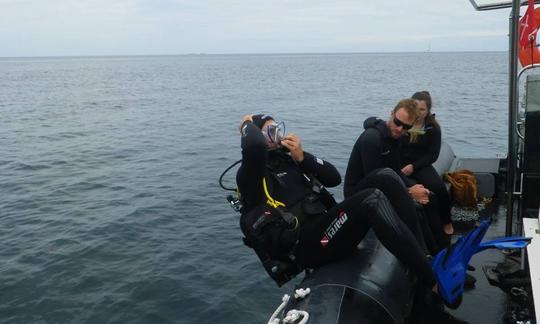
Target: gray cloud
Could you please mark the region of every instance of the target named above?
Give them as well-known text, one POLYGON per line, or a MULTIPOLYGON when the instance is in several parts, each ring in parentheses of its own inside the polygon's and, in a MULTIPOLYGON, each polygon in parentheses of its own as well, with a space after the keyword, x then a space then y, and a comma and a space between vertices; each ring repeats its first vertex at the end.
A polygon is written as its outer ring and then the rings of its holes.
POLYGON ((154 54, 213 53, 305 52, 422 51, 431 43, 431 50, 504 50, 506 46, 507 23, 509 11, 476 12, 466 0, 447 3, 415 0, 405 1, 393 0, 385 2, 341 0, 268 0, 264 1, 240 0, 219 1, 215 0, 87 0, 83 1, 71 0, 40 1, 34 0, 2 0, 0 4, 0 42, 10 45, 0 47, 0 56, 68 55, 154 54))

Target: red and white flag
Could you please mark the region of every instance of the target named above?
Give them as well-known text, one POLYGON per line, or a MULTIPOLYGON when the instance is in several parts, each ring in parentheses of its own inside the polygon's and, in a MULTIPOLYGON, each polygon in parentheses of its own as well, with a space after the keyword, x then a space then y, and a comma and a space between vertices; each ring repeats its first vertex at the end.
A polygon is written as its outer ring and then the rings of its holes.
POLYGON ((536 44, 536 33, 538 29, 538 26, 536 26, 534 8, 534 0, 528 0, 528 8, 523 16, 520 20, 519 29, 519 44, 524 47, 530 44, 536 44))

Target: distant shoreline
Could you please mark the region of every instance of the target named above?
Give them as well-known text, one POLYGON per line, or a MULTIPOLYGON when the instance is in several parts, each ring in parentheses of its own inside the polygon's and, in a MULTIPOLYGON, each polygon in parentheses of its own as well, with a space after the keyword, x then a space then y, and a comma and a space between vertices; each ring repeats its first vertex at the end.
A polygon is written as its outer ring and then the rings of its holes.
POLYGON ((77 59, 84 58, 114 58, 137 57, 186 57, 209 56, 271 56, 312 55, 366 55, 381 54, 385 55, 398 54, 424 54, 426 55, 472 53, 503 53, 508 51, 476 51, 473 50, 469 51, 414 51, 392 52, 311 52, 271 53, 197 53, 175 54, 122 54, 100 55, 69 55, 47 56, 0 56, 0 60, 13 59, 60 59, 73 58, 77 59))

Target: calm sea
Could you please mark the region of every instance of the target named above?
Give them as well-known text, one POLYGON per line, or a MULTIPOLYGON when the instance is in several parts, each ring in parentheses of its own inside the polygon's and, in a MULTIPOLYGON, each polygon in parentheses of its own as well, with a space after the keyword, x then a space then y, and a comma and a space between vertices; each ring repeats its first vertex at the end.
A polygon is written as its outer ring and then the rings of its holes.
MULTIPOLYGON (((266 321, 292 284, 278 289, 266 276, 253 253, 242 244, 237 216, 229 206, 217 182, 220 173, 240 157, 237 125, 243 114, 264 112, 286 122, 287 130, 299 134, 305 149, 333 162, 343 175, 353 143, 362 130, 362 121, 369 116, 387 117, 397 101, 419 90, 430 90, 434 99, 434 111, 443 128, 443 137, 460 156, 489 157, 505 154, 507 127, 507 53, 414 53, 410 54, 208 55, 139 57, 0 58, 0 323, 260 323, 266 321)), ((226 178, 226 183, 233 186, 234 172, 226 178)), ((332 192, 341 198, 341 186, 332 192)))

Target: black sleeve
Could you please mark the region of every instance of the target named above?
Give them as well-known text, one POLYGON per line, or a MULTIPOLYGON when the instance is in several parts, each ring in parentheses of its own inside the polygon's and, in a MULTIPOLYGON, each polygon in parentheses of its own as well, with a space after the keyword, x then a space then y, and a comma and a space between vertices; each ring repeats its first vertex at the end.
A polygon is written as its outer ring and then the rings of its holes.
POLYGON ((262 186, 262 180, 265 175, 268 156, 265 140, 259 128, 249 121, 242 124, 241 133, 242 163, 238 171, 236 179, 238 187, 245 210, 248 211, 259 204, 264 202, 264 194, 262 186))
POLYGON ((333 187, 338 186, 341 182, 341 177, 339 173, 335 167, 330 163, 321 159, 316 157, 308 152, 304 152, 304 159, 299 165, 303 171, 312 175, 318 180, 326 187, 333 187))
POLYGON ((382 145, 380 133, 374 128, 366 129, 359 138, 356 143, 353 150, 360 150, 361 161, 364 173, 365 176, 374 170, 385 167, 382 157, 382 145))
POLYGON ((441 146, 441 132, 439 128, 433 127, 428 130, 425 136, 428 136, 429 143, 423 155, 418 159, 412 163, 415 171, 419 169, 430 165, 436 161, 439 155, 441 146))
POLYGON ((383 163, 381 154, 382 150, 382 145, 379 133, 374 129, 367 129, 359 136, 354 145, 349 158, 346 171, 343 190, 345 198, 349 197, 357 192, 356 187, 359 182, 373 170, 381 167, 383 163))
MULTIPOLYGON (((360 150, 363 169, 364 171, 364 177, 377 169, 387 167, 392 167, 389 165, 385 165, 382 155, 383 148, 382 141, 380 134, 376 129, 367 129, 360 137, 355 145, 354 150, 360 150)), ((414 185, 414 182, 402 173, 401 170, 394 170, 401 178, 407 187, 414 185)))

